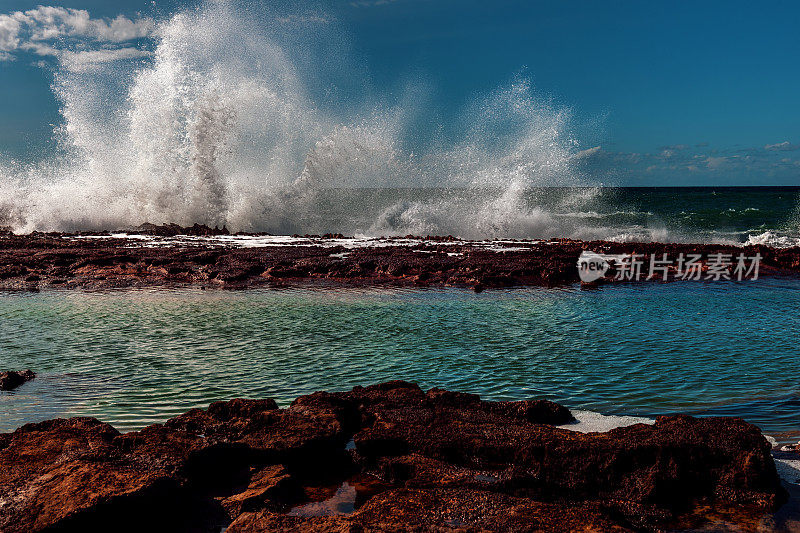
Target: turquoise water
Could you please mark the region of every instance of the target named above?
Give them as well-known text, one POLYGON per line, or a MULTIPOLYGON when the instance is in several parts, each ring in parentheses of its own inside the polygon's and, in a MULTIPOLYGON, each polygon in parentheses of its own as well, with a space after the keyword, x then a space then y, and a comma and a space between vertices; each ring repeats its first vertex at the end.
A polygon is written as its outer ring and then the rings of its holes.
POLYGON ((797 440, 800 428, 800 381, 797 376, 800 330, 800 279, 764 279, 754 282, 644 284, 607 287, 596 290, 531 288, 475 293, 463 290, 336 290, 302 289, 235 292, 190 290, 159 291, 3 293, 0 297, 0 368, 32 368, 40 377, 15 392, 0 393, 0 431, 9 431, 28 421, 89 414, 127 431, 166 419, 190 408, 233 397, 271 397, 286 406, 295 396, 317 390, 334 390, 399 378, 499 399, 548 398, 574 408, 609 414, 650 416, 675 412, 742 416, 782 441, 797 440))

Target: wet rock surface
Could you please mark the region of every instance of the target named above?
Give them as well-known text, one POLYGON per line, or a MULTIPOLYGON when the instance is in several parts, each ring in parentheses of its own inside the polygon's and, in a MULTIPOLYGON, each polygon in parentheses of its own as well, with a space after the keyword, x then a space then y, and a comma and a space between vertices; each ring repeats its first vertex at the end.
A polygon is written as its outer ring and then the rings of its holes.
MULTIPOLYGON (((388 238, 379 246, 353 248, 323 243, 342 236, 330 235, 313 238, 316 244, 246 248, 210 244, 201 240, 175 242, 167 246, 153 246, 149 242, 103 235, 72 235, 35 233, 28 235, 0 235, 0 289, 79 288, 98 289, 122 287, 191 286, 237 288, 315 283, 354 285, 445 286, 469 287, 479 291, 488 288, 520 286, 555 286, 579 282, 577 260, 584 250, 607 254, 641 254, 646 276, 650 257, 662 258, 664 253, 674 259, 680 254, 702 254, 704 262, 710 254, 761 255, 759 276, 797 274, 800 270, 800 248, 775 249, 764 246, 737 247, 720 245, 590 242, 567 240, 532 242, 499 241, 492 244, 459 241, 450 237, 428 237, 410 245, 396 245, 388 238)), ((192 227, 144 225, 137 233, 167 237, 177 235, 204 236, 227 235, 227 228, 192 227)), ((708 270, 708 263, 702 262, 703 272, 708 270)))
POLYGON ((34 379, 36 375, 33 371, 29 370, 23 371, 4 371, 0 372, 0 390, 5 391, 13 390, 25 383, 34 379))
POLYGON ((12 433, 0 434, 0 532, 67 530, 91 531, 111 527, 116 530, 227 531, 599 531, 664 530, 685 522, 702 526, 702 517, 714 512, 736 517, 734 524, 757 524, 780 507, 785 499, 767 441, 756 427, 734 418, 661 417, 652 425, 639 424, 603 433, 577 433, 554 426, 572 421, 568 409, 548 401, 490 402, 473 395, 435 389, 425 392, 414 384, 397 381, 339 393, 321 392, 298 398, 283 410, 271 400, 231 400, 188 412, 168 421, 126 435, 93 418, 58 419, 24 426, 12 433))

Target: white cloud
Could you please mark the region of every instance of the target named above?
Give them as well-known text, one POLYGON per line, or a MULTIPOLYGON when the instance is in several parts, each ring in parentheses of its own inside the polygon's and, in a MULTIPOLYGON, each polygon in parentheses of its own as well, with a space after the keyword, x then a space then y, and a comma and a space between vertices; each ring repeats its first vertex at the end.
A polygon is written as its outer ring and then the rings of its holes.
POLYGON ((716 157, 708 156, 705 161, 707 168, 711 170, 715 170, 720 168, 725 165, 729 158, 723 157, 716 157))
POLYGON ((783 142, 774 144, 768 144, 764 146, 764 150, 775 151, 792 151, 800 149, 800 145, 792 144, 788 141, 783 142))
POLYGON ((8 15, 0 15, 0 51, 9 52, 15 50, 19 45, 19 35, 21 24, 16 18, 8 15))
POLYGON ((118 46, 122 43, 151 36, 155 30, 156 24, 152 18, 146 17, 133 19, 120 15, 113 19, 103 18, 92 19, 87 10, 50 6, 40 6, 35 9, 0 15, 0 61, 14 59, 13 53, 20 50, 29 51, 41 56, 52 56, 58 58, 66 67, 80 70, 89 65, 123 59, 148 55, 148 52, 130 47, 112 48, 112 44, 118 46), (98 50, 88 50, 72 51, 68 46, 83 43, 79 48, 86 48, 86 41, 97 43, 103 47, 98 50), (58 42, 59 49, 55 47, 54 41, 58 42))
POLYGON ((88 70, 97 65, 114 61, 125 59, 129 59, 149 56, 150 52, 130 47, 127 48, 95 50, 74 52, 70 51, 62 51, 59 55, 59 59, 64 66, 70 70, 78 72, 88 70))
POLYGON ((661 150, 667 151, 667 150, 672 152, 681 151, 685 150, 689 148, 689 146, 685 144, 677 144, 673 145, 661 146, 661 150))
POLYGON ((40 56, 48 56, 59 57, 60 50, 56 49, 48 44, 36 42, 28 42, 20 45, 20 49, 32 52, 40 56))
POLYGON ((50 40, 66 36, 73 37, 86 37, 106 42, 122 42, 151 35, 156 23, 150 18, 143 18, 132 20, 120 15, 113 19, 92 19, 87 11, 70 8, 47 6, 40 6, 35 9, 24 12, 16 12, 11 15, 29 28, 31 34, 30 39, 35 41, 40 40, 50 40))
POLYGON ((75 51, 55 48, 45 43, 25 43, 19 47, 43 57, 49 56, 57 58, 62 66, 70 71, 81 72, 89 70, 93 67, 101 64, 119 60, 150 56, 151 52, 132 47, 118 48, 106 48, 94 50, 87 50, 75 51))

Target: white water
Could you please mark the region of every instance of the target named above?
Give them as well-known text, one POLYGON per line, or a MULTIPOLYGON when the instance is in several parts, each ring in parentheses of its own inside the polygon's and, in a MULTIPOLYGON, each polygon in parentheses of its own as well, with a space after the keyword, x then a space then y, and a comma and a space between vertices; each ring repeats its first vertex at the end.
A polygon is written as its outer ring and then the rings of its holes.
POLYGON ((783 235, 776 232, 768 231, 758 234, 752 234, 749 236, 746 244, 751 245, 765 245, 777 248, 784 248, 800 246, 800 238, 792 235, 783 235))
MULTIPOLYGON (((323 188, 433 186, 474 189, 490 187, 493 192, 474 197, 445 196, 436 200, 399 200, 380 210, 368 221, 354 219, 336 231, 371 235, 456 234, 465 237, 548 237, 581 233, 582 226, 523 200, 523 193, 532 186, 582 184, 574 163, 580 148, 570 134, 570 113, 536 96, 527 80, 519 79, 466 107, 462 137, 447 147, 414 152, 404 146, 408 115, 417 112, 405 97, 399 105, 365 103, 347 113, 326 112, 310 97, 308 62, 304 60, 303 33, 320 32, 319 28, 296 28, 292 45, 283 45, 287 29, 258 22, 225 2, 211 2, 200 10, 177 13, 158 25, 153 58, 144 61, 102 64, 78 72, 65 68, 56 70, 53 89, 61 105, 63 124, 55 131, 60 154, 44 162, 28 165, 10 164, 0 167, 0 226, 11 226, 15 231, 52 230, 62 231, 130 228, 144 222, 225 225, 234 230, 284 234, 309 232, 309 221, 319 214, 319 193, 323 188)), ((562 207, 575 211, 598 193, 588 188, 583 193, 564 197, 562 207)), ((334 58, 348 51, 332 37, 328 53, 334 58)))
MULTIPOLYGON (((54 151, 45 161, 23 164, 6 161, 0 152, 0 227, 9 226, 16 232, 130 229, 145 222, 224 225, 233 231, 266 232, 281 235, 336 232, 367 237, 439 234, 471 239, 505 238, 536 239, 563 237, 625 241, 712 240, 716 242, 741 242, 741 235, 697 236, 659 221, 642 222, 641 212, 620 211, 580 169, 582 158, 598 149, 578 142, 570 109, 555 106, 536 92, 526 78, 518 78, 467 104, 454 122, 460 135, 436 137, 419 147, 412 124, 427 116, 425 84, 409 81, 401 94, 374 94, 365 72, 342 38, 344 30, 336 24, 291 24, 304 18, 278 16, 261 5, 257 14, 224 1, 211 0, 201 9, 176 13, 157 23, 150 57, 72 68, 68 62, 54 70, 53 91, 60 104, 62 123, 54 129, 54 151), (320 87, 337 91, 329 73, 338 70, 350 77, 346 110, 320 97, 320 87), (379 195, 341 193, 355 188, 395 192, 379 195), (402 191, 423 187, 438 193, 414 195, 402 191), (542 186, 579 186, 546 193, 542 186), (323 56, 309 43, 325 43, 323 56), (629 214, 640 222, 627 222, 629 214)), ((800 243, 795 231, 752 233, 749 242, 788 247, 800 243)), ((430 132, 444 126, 431 121, 430 132)))

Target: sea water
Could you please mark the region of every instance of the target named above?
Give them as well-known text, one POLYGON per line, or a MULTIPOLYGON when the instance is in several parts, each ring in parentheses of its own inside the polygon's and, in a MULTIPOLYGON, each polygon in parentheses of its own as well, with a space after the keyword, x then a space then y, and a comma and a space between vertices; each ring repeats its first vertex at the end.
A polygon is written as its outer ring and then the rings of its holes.
POLYGON ((285 407, 297 396, 319 390, 339 391, 401 377, 421 385, 474 393, 497 401, 547 397, 581 413, 582 429, 600 429, 641 420, 634 418, 610 421, 591 413, 651 419, 658 414, 682 413, 744 417, 780 442, 796 442, 800 436, 800 386, 796 371, 800 325, 800 279, 774 278, 743 282, 686 282, 615 285, 593 290, 531 288, 474 292, 457 289, 292 289, 233 292, 192 290, 56 291, 5 293, 0 297, 0 368, 32 368, 39 376, 15 392, 0 392, 0 431, 10 431, 24 423, 56 417, 93 416, 129 431, 216 401, 234 398, 273 398, 285 407))

